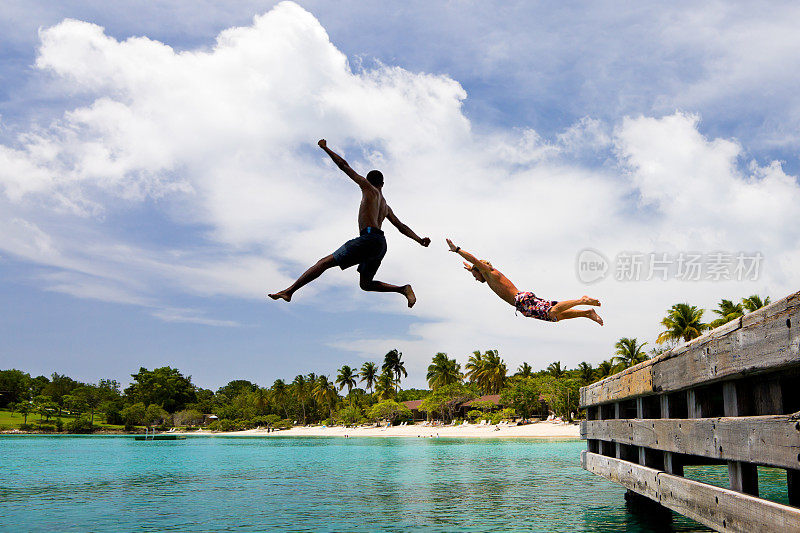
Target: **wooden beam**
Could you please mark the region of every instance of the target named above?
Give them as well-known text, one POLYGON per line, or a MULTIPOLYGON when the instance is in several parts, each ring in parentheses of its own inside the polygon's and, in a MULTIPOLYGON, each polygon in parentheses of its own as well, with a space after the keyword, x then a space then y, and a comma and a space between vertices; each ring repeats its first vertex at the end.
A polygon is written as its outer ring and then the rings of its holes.
POLYGON ((742 376, 778 370, 792 366, 800 366, 800 328, 789 326, 800 323, 800 291, 722 326, 680 347, 581 389, 581 407, 623 400, 637 396, 682 390, 691 387, 742 376))
POLYGON ((726 532, 754 532, 800 531, 800 509, 757 498, 746 494, 687 479, 633 463, 590 453, 584 451, 581 456, 582 466, 587 470, 617 483, 660 504, 716 530, 726 532))
MULTIPOLYGON (((671 452, 664 451, 664 470, 668 473, 676 475, 683 476, 684 471, 683 466, 679 459, 679 456, 671 452)), ((673 418, 673 406, 668 394, 664 394, 660 396, 661 408, 661 416, 665 419, 673 418)))
MULTIPOLYGON (((728 461, 729 489, 757 496, 759 492, 757 467, 755 464, 738 461, 728 461)), ((726 417, 740 417, 743 413, 743 400, 744 394, 739 394, 738 388, 745 385, 744 383, 738 384, 734 381, 730 381, 723 384, 724 413, 726 417)))
POLYGON ((580 428, 586 438, 612 441, 627 445, 640 446, 675 453, 729 461, 737 461, 791 469, 800 469, 800 424, 789 415, 774 416, 686 419, 658 419, 644 420, 636 419, 593 421, 583 421, 580 428))

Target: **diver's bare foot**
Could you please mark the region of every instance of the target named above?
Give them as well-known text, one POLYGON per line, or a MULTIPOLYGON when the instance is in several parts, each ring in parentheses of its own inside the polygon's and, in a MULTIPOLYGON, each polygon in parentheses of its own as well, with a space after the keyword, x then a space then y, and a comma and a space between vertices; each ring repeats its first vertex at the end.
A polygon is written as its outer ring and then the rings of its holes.
POLYGON ((603 326, 603 321, 601 317, 593 310, 590 310, 589 315, 588 313, 588 318, 596 322, 600 325, 603 326))
POLYGON ((411 308, 415 305, 416 301, 416 297, 410 284, 403 287, 403 294, 407 297, 408 303, 408 307, 411 308))
POLYGON ((286 302, 290 302, 292 297, 291 294, 290 294, 285 291, 283 291, 276 293, 272 294, 268 294, 269 297, 274 300, 282 299, 286 301, 286 302))
POLYGON ((597 299, 584 295, 581 299, 582 304, 594 306, 601 306, 601 303, 597 299))

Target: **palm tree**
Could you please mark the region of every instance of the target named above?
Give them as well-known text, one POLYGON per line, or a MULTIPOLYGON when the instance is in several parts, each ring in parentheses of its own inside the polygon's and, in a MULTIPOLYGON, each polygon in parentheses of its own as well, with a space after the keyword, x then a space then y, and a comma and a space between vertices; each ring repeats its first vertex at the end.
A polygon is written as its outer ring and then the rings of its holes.
POLYGON ((345 364, 339 371, 336 379, 336 383, 339 387, 339 391, 346 387, 348 388, 348 396, 351 391, 357 384, 356 375, 352 368, 345 364))
POLYGON ((262 415, 266 413, 269 401, 269 390, 265 388, 259 387, 252 393, 252 399, 256 409, 258 415, 262 415))
POLYGON ((550 364, 547 368, 547 372, 554 377, 559 378, 563 376, 565 371, 562 367, 560 361, 555 361, 550 364))
POLYGON ((482 379, 485 385, 485 389, 488 394, 499 394, 505 383, 507 375, 507 367, 499 355, 498 350, 488 350, 484 353, 483 360, 482 379))
POLYGON ((596 370, 596 374, 597 378, 601 379, 610 376, 613 372, 613 363, 609 360, 605 360, 599 364, 596 370))
POLYGON ((288 413, 286 402, 288 396, 288 392, 287 387, 283 379, 276 379, 273 384, 270 390, 273 401, 278 404, 283 406, 287 419, 289 418, 288 413))
POLYGON ((308 383, 304 375, 297 375, 292 382, 292 392, 298 402, 301 405, 304 425, 306 424, 306 409, 305 407, 308 394, 308 383))
POLYGON ((407 372, 402 361, 402 353, 395 349, 394 349, 385 354, 384 363, 381 368, 385 372, 389 372, 395 376, 395 385, 398 391, 401 377, 407 377, 407 372))
POLYGON ((480 387, 480 382, 484 364, 483 357, 480 351, 476 350, 469 358, 467 364, 465 365, 466 375, 470 382, 478 384, 480 387))
POLYGON ((741 303, 735 304, 730 300, 722 299, 718 305, 718 309, 712 311, 721 316, 709 324, 710 328, 715 328, 742 316, 743 314, 743 308, 741 303))
POLYGON ((594 379, 595 371, 592 366, 592 365, 586 362, 583 362, 578 365, 579 374, 581 381, 585 384, 590 383, 594 379))
POLYGON ((637 338, 624 338, 624 337, 615 342, 615 357, 612 357, 612 362, 615 361, 619 362, 622 368, 628 368, 632 366, 648 359, 648 357, 642 349, 647 342, 639 344, 637 338))
POLYGON ((393 374, 388 371, 383 371, 378 377, 376 381, 375 391, 376 391, 378 401, 381 401, 391 399, 396 395, 395 384, 395 380, 393 374))
POLYGON ((700 309, 695 306, 691 306, 687 303, 680 303, 672 306, 665 317, 660 323, 666 328, 656 339, 657 343, 662 344, 669 341, 674 342, 678 342, 682 340, 687 342, 702 335, 702 332, 708 329, 708 325, 701 322, 704 310, 700 309))
POLYGON ((378 366, 373 362, 365 362, 362 366, 359 376, 361 381, 364 383, 371 393, 375 383, 378 372, 378 366))
POLYGON ((442 386, 460 382, 462 377, 460 365, 455 359, 449 359, 446 353, 439 352, 433 357, 431 366, 429 365, 426 378, 432 391, 442 386))
POLYGON ((523 363, 523 364, 519 366, 517 373, 518 376, 525 378, 531 377, 533 372, 532 367, 526 362, 523 363))
POLYGON ((323 375, 318 377, 314 385, 313 392, 313 397, 319 404, 326 405, 329 407, 331 418, 333 415, 333 408, 338 397, 334 383, 331 382, 327 376, 323 375))
POLYGON ((756 310, 769 304, 770 302, 770 297, 768 296, 762 300, 762 299, 759 295, 755 294, 743 299, 742 302, 743 307, 749 312, 752 312, 756 310))

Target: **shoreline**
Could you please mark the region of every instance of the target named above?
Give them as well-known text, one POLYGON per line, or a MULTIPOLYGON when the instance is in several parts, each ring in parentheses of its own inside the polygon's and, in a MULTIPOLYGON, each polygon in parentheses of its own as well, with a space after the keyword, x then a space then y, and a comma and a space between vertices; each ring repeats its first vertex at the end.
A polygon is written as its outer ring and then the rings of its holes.
MULTIPOLYGON (((383 438, 467 438, 555 439, 580 439, 579 424, 558 423, 542 421, 520 426, 502 426, 469 424, 454 426, 425 426, 421 424, 405 426, 380 427, 308 426, 296 426, 290 429, 271 431, 264 429, 254 429, 224 432, 203 430, 190 431, 159 432, 159 434, 172 434, 190 437, 256 437, 263 438, 320 437, 358 438, 362 437, 383 438)), ((69 434, 53 432, 25 432, 12 430, 0 431, 0 436, 120 436, 128 436, 143 435, 144 433, 131 433, 112 431, 97 432, 90 434, 69 434)))
MULTIPOLYGON (((269 432, 264 429, 256 429, 227 432, 203 432, 199 434, 225 436, 260 437, 366 437, 442 438, 517 438, 540 439, 580 439, 579 424, 571 424, 547 422, 536 422, 519 426, 502 426, 469 424, 454 426, 424 426, 420 424, 405 426, 377 427, 353 427, 349 428, 341 426, 326 427, 322 426, 297 426, 289 429, 269 432)), ((199 433, 193 431, 193 436, 199 433)))

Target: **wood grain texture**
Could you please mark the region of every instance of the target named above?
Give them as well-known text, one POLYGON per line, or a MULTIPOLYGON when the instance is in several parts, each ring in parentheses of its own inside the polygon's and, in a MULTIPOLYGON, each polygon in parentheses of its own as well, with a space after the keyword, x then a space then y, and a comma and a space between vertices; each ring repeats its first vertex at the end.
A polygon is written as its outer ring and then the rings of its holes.
POLYGON ((766 532, 800 531, 800 509, 779 504, 734 491, 687 479, 633 463, 583 451, 581 457, 582 465, 586 470, 618 483, 626 488, 651 499, 666 507, 719 531, 728 532, 766 532))
POLYGON ((726 324, 684 345, 581 389, 580 398, 582 408, 589 406, 645 395, 682 390, 691 387, 750 374, 778 370, 792 366, 800 366, 800 291, 726 324))

